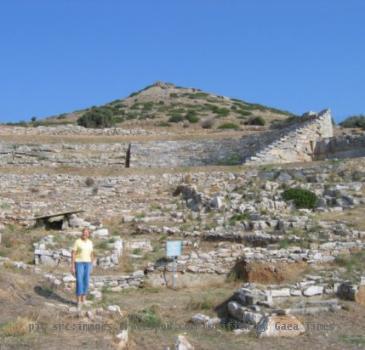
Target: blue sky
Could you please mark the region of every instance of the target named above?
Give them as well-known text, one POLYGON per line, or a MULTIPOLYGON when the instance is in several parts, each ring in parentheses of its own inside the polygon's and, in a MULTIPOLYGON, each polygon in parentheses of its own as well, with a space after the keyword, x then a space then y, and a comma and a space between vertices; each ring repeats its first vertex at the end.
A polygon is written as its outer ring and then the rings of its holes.
POLYGON ((351 114, 365 113, 365 0, 132 0, 56 0, 5 0, 0 2, 0 122, 28 120, 34 115, 39 118, 100 104, 123 97, 157 80, 172 82, 182 86, 195 87, 220 94, 285 109, 300 114, 306 111, 331 108, 337 122, 351 114))

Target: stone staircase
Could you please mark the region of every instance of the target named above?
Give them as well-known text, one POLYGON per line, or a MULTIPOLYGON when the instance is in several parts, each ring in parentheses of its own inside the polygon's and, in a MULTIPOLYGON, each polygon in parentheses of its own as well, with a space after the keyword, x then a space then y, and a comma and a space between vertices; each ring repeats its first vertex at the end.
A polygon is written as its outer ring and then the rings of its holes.
POLYGON ((333 136, 332 121, 331 115, 329 110, 325 110, 315 115, 306 116, 304 121, 289 126, 281 130, 278 134, 277 139, 264 145, 255 153, 251 156, 247 157, 244 162, 246 164, 258 164, 281 163, 307 161, 311 161, 313 156, 314 147, 316 142, 321 139, 333 136))

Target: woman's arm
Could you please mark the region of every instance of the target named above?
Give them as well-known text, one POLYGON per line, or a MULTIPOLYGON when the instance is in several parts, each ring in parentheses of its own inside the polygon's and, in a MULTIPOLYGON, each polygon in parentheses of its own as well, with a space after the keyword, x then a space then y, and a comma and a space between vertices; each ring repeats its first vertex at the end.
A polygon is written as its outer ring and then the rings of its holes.
POLYGON ((91 260, 93 265, 96 264, 96 257, 94 251, 92 251, 91 254, 91 260))
POLYGON ((77 251, 73 250, 71 252, 71 272, 74 276, 75 272, 75 258, 76 252, 77 251))

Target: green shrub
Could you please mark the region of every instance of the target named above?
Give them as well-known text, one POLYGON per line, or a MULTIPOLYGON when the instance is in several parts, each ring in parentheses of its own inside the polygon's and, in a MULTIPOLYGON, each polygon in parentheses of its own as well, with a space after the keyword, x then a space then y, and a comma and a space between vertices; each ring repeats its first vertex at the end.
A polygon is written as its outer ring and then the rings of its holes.
POLYGON ((186 119, 191 123, 197 123, 199 121, 199 117, 197 116, 197 112, 192 110, 190 112, 189 110, 185 116, 186 119))
POLYGON ((357 116, 350 116, 340 123, 339 123, 342 127, 347 128, 361 128, 365 129, 365 115, 359 115, 357 116))
POLYGON ((231 224, 233 224, 237 221, 241 221, 248 220, 249 218, 249 217, 248 213, 244 212, 246 213, 237 213, 232 216, 229 220, 230 225, 231 224))
POLYGON ((245 124, 247 125, 251 125, 264 126, 266 122, 265 122, 264 118, 260 116, 255 116, 257 117, 253 117, 248 120, 245 124))
POLYGON ((113 119, 113 115, 110 109, 106 108, 92 108, 92 109, 88 111, 77 120, 77 124, 83 126, 87 128, 106 128, 111 127, 116 123, 113 119))
POLYGON ((163 320, 160 315, 159 308, 157 305, 153 305, 149 307, 135 313, 128 315, 128 321, 134 325, 142 327, 155 328, 161 327, 162 323, 163 325, 163 320))
POLYGON ((315 193, 312 192, 308 190, 300 188, 291 188, 283 192, 282 196, 284 200, 288 201, 292 200, 297 208, 302 208, 313 209, 316 205, 318 198, 315 193))
POLYGON ((240 127, 236 124, 231 122, 229 122, 221 124, 218 128, 221 129, 231 129, 238 130, 239 128, 240 127))
POLYGON ((218 117, 224 117, 228 116, 230 111, 228 110, 230 109, 224 108, 214 108, 213 111, 218 117))

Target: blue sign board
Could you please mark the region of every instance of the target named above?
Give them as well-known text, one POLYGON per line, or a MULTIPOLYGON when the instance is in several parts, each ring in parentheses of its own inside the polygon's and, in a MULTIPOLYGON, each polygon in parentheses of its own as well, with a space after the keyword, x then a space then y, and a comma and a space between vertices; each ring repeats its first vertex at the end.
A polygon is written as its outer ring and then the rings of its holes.
POLYGON ((182 241, 177 241, 177 240, 175 241, 166 241, 166 256, 169 257, 176 257, 181 255, 182 249, 182 241))

